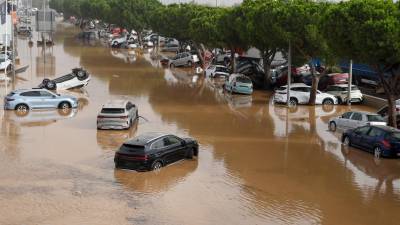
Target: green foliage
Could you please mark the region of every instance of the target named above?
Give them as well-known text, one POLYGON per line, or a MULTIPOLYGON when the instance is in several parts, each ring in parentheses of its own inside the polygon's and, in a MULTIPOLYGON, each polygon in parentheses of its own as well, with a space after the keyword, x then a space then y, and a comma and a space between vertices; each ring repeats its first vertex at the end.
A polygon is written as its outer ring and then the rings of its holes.
POLYGON ((371 65, 381 64, 386 65, 400 62, 400 12, 398 6, 391 1, 377 0, 354 0, 337 4, 332 4, 324 15, 322 29, 329 44, 340 57, 352 59, 358 62, 367 63, 371 65))

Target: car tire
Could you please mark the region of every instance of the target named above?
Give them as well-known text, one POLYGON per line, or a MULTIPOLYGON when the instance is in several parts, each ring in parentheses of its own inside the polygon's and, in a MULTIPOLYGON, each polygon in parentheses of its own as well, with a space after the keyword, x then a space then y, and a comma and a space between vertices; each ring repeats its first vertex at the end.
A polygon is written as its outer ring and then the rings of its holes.
POLYGON ((115 168, 117 169, 121 168, 120 163, 117 161, 115 161, 115 168))
POLYGON ((11 64, 7 66, 6 71, 7 74, 11 72, 13 70, 13 66, 11 64))
POLYGON ((82 81, 88 78, 88 76, 87 72, 83 70, 80 70, 76 72, 76 76, 78 79, 78 80, 82 81))
POLYGON ((334 101, 332 99, 328 98, 326 99, 324 99, 322 103, 324 105, 333 105, 334 103, 334 101))
POLYGON ((188 159, 193 159, 194 153, 194 149, 193 148, 189 148, 186 152, 186 154, 185 158, 188 159))
POLYGON ((163 163, 159 160, 157 160, 153 162, 151 166, 151 170, 153 171, 157 171, 161 169, 163 167, 163 163))
POLYGON ((335 132, 337 128, 337 126, 335 122, 330 122, 329 126, 329 130, 333 132, 335 132))
POLYGON ((57 86, 56 82, 49 80, 51 81, 49 81, 45 84, 45 88, 49 90, 56 90, 57 86))
POLYGON ((71 108, 63 108, 65 109, 60 109, 58 110, 58 114, 61 116, 66 116, 70 115, 72 111, 71 108))
POLYGON ((351 142, 350 137, 346 136, 345 136, 343 140, 343 145, 350 147, 351 146, 351 142))
POLYGON ((28 112, 29 110, 29 109, 28 105, 24 104, 18 104, 17 106, 16 104, 15 110, 21 112, 28 112))
POLYGON ((59 109, 63 109, 63 110, 72 108, 70 103, 66 102, 61 102, 58 107, 59 109))
POLYGON ((377 158, 381 158, 382 156, 382 149, 378 146, 374 148, 374 157, 377 158))
POLYGON ((298 104, 298 100, 295 98, 290 98, 289 103, 290 106, 297 106, 298 104))

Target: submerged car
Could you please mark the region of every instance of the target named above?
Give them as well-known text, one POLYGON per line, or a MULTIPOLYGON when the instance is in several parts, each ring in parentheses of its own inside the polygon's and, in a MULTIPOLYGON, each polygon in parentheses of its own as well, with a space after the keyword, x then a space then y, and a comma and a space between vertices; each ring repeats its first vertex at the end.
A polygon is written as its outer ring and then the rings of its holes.
MULTIPOLYGON (((339 103, 345 103, 347 102, 348 94, 348 84, 338 84, 336 85, 331 85, 326 89, 326 93, 332 94, 338 98, 339 103)), ((354 103, 359 103, 363 102, 363 95, 359 89, 356 85, 352 85, 351 88, 351 94, 350 92, 351 102, 354 103)))
POLYGON ((383 125, 383 126, 387 125, 383 117, 377 114, 366 112, 354 112, 350 111, 352 112, 347 112, 345 113, 341 116, 334 118, 329 121, 329 130, 334 131, 338 128, 343 129, 353 129, 361 126, 370 125, 383 125))
POLYGON ((191 53, 185 52, 184 53, 180 53, 178 54, 173 58, 169 61, 169 67, 173 68, 174 67, 181 66, 185 66, 192 67, 195 63, 199 62, 198 56, 196 55, 192 55, 191 53))
MULTIPOLYGON (((295 83, 290 85, 290 104, 294 106, 298 104, 308 104, 310 97, 311 87, 305 84, 301 83, 295 83)), ((337 104, 338 104, 338 102, 337 98, 333 95, 327 93, 323 93, 317 90, 316 99, 316 104, 330 105, 337 104)), ((274 102, 277 103, 281 103, 286 104, 287 102, 287 85, 285 85, 277 89, 275 93, 274 94, 274 102)))
POLYGON ((5 54, 0 54, 0 72, 4 72, 5 69, 7 72, 12 70, 12 60, 11 62, 10 57, 5 54))
POLYGON ((246 76, 242 74, 232 74, 229 78, 225 83, 224 85, 224 89, 232 93, 245 94, 252 94, 253 92, 253 87, 252 80, 246 76))
POLYGON ((228 78, 230 74, 229 71, 229 70, 226 66, 218 65, 210 65, 205 71, 205 73, 206 77, 213 78, 219 77, 223 77, 228 78))
POLYGON ((78 108, 78 100, 76 97, 72 96, 55 94, 45 89, 21 89, 13 91, 6 96, 4 100, 4 109, 9 110, 16 110, 24 112, 33 109, 60 108, 58 109, 78 108))
POLYGON ((129 129, 132 125, 138 118, 138 107, 129 101, 125 100, 113 100, 108 102, 104 105, 101 110, 97 117, 97 129, 129 129))
POLYGON ((391 127, 385 126, 374 126, 369 125, 361 127, 355 129, 351 129, 344 132, 342 136, 342 143, 347 146, 355 147, 374 154, 374 156, 378 158, 382 156, 383 157, 400 157, 400 130, 391 127))
POLYGON ((197 141, 191 138, 181 138, 172 134, 152 133, 146 133, 125 142, 115 154, 114 161, 116 168, 126 168, 141 171, 158 170, 162 167, 182 159, 191 159, 199 154, 199 146, 197 141))
POLYGON ((62 76, 53 80, 48 79, 44 79, 40 85, 39 84, 39 88, 44 88, 50 90, 66 90, 76 88, 81 88, 87 86, 90 80, 90 75, 87 71, 80 68, 76 68, 72 70, 72 73, 62 76))

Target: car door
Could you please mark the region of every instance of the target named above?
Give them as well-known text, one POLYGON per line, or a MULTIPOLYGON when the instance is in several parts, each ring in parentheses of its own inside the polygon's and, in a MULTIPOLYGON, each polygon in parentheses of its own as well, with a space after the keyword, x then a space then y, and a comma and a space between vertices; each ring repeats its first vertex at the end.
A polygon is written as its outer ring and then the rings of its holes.
POLYGON ((349 123, 350 128, 356 128, 364 125, 362 121, 362 119, 363 117, 361 113, 355 112, 354 112, 349 123))
POLYGON ((375 127, 371 127, 371 128, 367 134, 363 135, 362 142, 361 140, 360 147, 370 152, 372 152, 374 148, 378 138, 384 134, 384 133, 385 132, 380 129, 375 127))
POLYGON ((46 91, 40 91, 40 95, 41 103, 42 108, 58 108, 59 101, 54 94, 50 93, 46 91))
POLYGON ((351 125, 348 123, 350 123, 350 119, 353 114, 353 112, 347 112, 345 113, 338 119, 337 124, 338 122, 337 126, 343 129, 349 129, 351 125))
POLYGON ((29 106, 29 107, 34 109, 37 108, 43 108, 42 103, 40 96, 40 92, 38 91, 29 91, 21 94, 24 103, 25 101, 29 106))
POLYGON ((183 140, 175 136, 171 135, 167 137, 168 141, 168 146, 174 150, 173 155, 174 160, 180 160, 184 158, 186 154, 186 145, 183 144, 183 140))
POLYGON ((163 138, 165 156, 165 160, 166 160, 168 164, 171 163, 172 163, 180 159, 180 156, 182 149, 181 150, 182 146, 181 143, 177 143, 175 139, 172 138, 172 136, 168 136, 163 138))
POLYGON ((184 53, 180 53, 182 54, 178 54, 176 60, 176 66, 182 66, 182 59, 184 55, 184 53))
POLYGON ((360 127, 354 130, 351 140, 351 143, 354 145, 361 147, 364 145, 362 143, 364 135, 366 135, 370 129, 370 127, 368 126, 363 126, 365 127, 360 127))

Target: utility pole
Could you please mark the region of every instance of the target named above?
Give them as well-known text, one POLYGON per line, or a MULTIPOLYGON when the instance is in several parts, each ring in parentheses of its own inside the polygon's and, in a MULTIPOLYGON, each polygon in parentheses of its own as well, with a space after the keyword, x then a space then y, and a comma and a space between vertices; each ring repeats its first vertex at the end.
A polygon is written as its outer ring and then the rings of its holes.
MULTIPOLYGON (((16 67, 15 60, 16 55, 15 46, 15 36, 14 25, 14 21, 12 17, 11 19, 11 29, 12 45, 12 63, 13 67, 12 65, 13 79, 13 83, 15 80, 15 65, 16 67)), ((12 8, 11 12, 14 13, 14 1, 12 1, 12 8)))
POLYGON ((291 41, 289 41, 288 58, 288 68, 287 85, 287 106, 289 107, 291 106, 290 101, 290 93, 291 77, 291 66, 292 62, 290 61, 292 61, 291 56, 292 58, 291 53, 291 41))
MULTIPOLYGON (((8 1, 6 0, 5 3, 6 4, 5 9, 6 16, 5 23, 6 27, 5 30, 5 58, 9 59, 8 58, 7 56, 8 40, 8 25, 7 21, 8 13, 8 1)), ((8 90, 7 89, 8 84, 7 81, 7 68, 4 69, 5 86, 5 91, 7 95, 8 90)))
POLYGON ((348 88, 347 99, 347 103, 350 107, 351 103, 351 94, 352 80, 353 64, 353 60, 350 60, 349 76, 348 83, 348 88))

